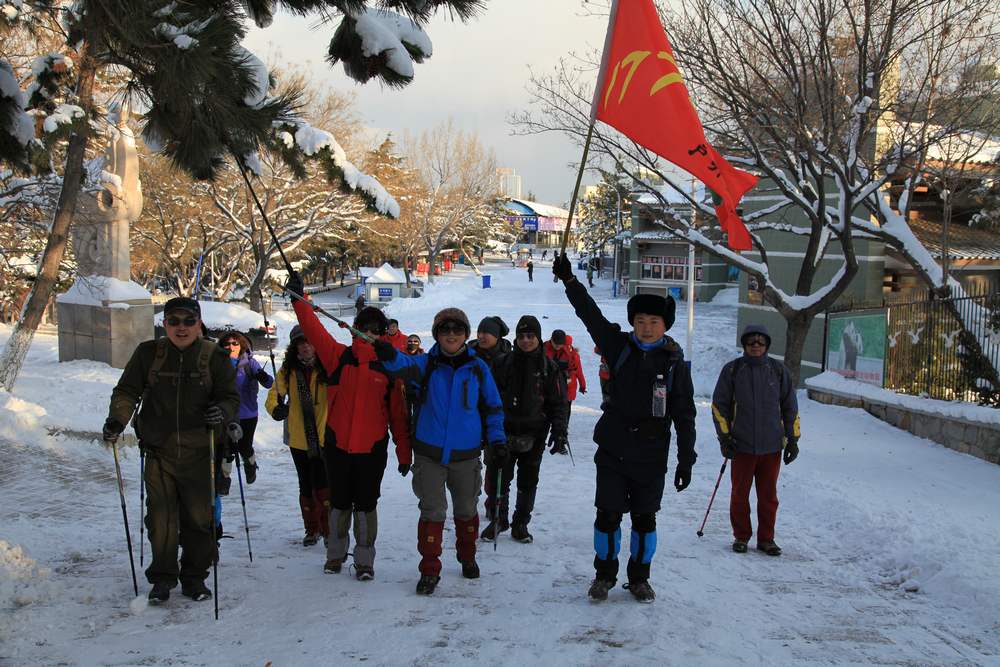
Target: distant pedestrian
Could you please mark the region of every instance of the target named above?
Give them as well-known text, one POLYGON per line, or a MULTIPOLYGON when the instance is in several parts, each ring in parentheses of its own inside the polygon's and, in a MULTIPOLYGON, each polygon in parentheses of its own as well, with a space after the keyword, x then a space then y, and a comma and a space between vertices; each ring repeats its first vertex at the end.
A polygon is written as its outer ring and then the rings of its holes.
POLYGON ((403 351, 409 355, 423 354, 424 350, 421 346, 421 339, 417 334, 412 334, 407 337, 406 349, 403 351))
POLYGON ((407 336, 400 331, 398 320, 394 319, 388 319, 388 327, 386 332, 382 339, 388 342, 401 352, 406 352, 407 336))
POLYGON ((756 487, 758 524, 756 549, 772 556, 781 556, 782 550, 774 541, 775 520, 778 507, 777 484, 784 449, 783 461, 787 466, 797 458, 800 427, 796 393, 789 371, 784 364, 768 355, 771 339, 767 329, 760 325, 747 325, 740 338, 745 354, 723 366, 713 394, 712 408, 715 425, 723 456, 732 459, 730 517, 734 536, 733 551, 744 554, 753 531, 750 512, 749 495, 752 486, 756 487))
MULTIPOLYGON (((551 339, 544 344, 544 354, 555 362, 565 377, 567 386, 566 397, 568 403, 566 420, 568 424, 573 402, 576 398, 578 387, 581 393, 586 394, 587 390, 586 378, 583 372, 579 352, 573 345, 573 338, 560 329, 555 329, 551 335, 551 339)), ((563 446, 555 449, 553 453, 564 454, 568 453, 567 447, 563 446)))
POLYGON ((541 258, 543 260, 545 260, 547 255, 547 250, 543 250, 541 258))
POLYGON ((366 302, 364 294, 360 294, 355 302, 356 314, 360 314, 362 310, 366 307, 366 302))
POLYGON ((529 280, 529 282, 533 282, 533 271, 534 267, 533 262, 529 259, 526 266, 529 280))
POLYGON ((586 275, 588 282, 589 287, 594 288, 593 278, 594 274, 594 270, 592 262, 588 258, 587 264, 586 275))

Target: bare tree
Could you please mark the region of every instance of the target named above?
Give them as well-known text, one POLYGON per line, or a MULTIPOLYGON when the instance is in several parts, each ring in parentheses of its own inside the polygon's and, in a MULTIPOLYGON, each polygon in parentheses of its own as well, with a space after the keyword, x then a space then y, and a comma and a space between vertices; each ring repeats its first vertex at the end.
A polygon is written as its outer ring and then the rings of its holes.
POLYGON ((420 189, 412 204, 413 216, 428 255, 430 281, 432 282, 438 255, 447 242, 457 240, 456 228, 464 222, 472 219, 478 210, 496 198, 495 161, 492 151, 485 148, 476 135, 464 132, 451 120, 425 132, 416 138, 410 138, 405 142, 407 159, 420 180, 420 189))
MULTIPOLYGON (((803 347, 811 322, 842 295, 858 271, 856 239, 880 239, 904 256, 928 287, 943 293, 961 289, 955 281, 945 282, 941 269, 907 226, 909 195, 917 184, 916 171, 897 200, 890 202, 889 189, 894 174, 923 157, 929 148, 971 129, 996 130, 995 120, 968 113, 970 99, 997 93, 972 88, 954 72, 955 62, 995 61, 998 17, 991 1, 923 0, 901 3, 890 0, 751 0, 682 0, 675 11, 663 11, 677 60, 710 137, 733 164, 758 174, 762 180, 753 194, 769 203, 743 216, 760 259, 738 254, 675 212, 665 195, 641 179, 639 169, 652 171, 689 202, 703 219, 716 216, 711 204, 691 198, 689 185, 677 181, 657 157, 600 124, 594 131, 597 157, 629 170, 638 188, 645 188, 661 203, 656 212, 667 235, 695 243, 756 278, 763 287, 763 299, 787 320, 785 360, 797 380, 803 347), (769 240, 791 234, 805 242, 798 273, 791 277, 772 270, 767 251, 769 240), (832 274, 821 279, 821 260, 842 257, 832 274)), ((521 132, 561 131, 582 140, 587 130, 597 59, 592 56, 561 63, 554 74, 534 77, 532 89, 538 113, 524 112, 513 119, 521 132)), ((980 341, 969 335, 966 345, 980 350, 980 341)), ((1000 390, 995 368, 987 381, 1000 390)))

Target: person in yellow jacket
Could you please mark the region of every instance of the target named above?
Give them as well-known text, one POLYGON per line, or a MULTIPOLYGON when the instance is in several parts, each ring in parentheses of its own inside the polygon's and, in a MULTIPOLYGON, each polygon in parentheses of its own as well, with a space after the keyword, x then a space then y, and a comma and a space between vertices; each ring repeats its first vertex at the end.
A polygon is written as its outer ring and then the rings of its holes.
POLYGON ((315 545, 321 535, 327 541, 329 533, 330 495, 322 452, 328 408, 327 397, 327 373, 316 354, 315 348, 308 342, 300 327, 296 325, 291 331, 290 342, 274 383, 267 396, 265 408, 275 421, 284 421, 283 442, 289 446, 298 477, 299 500, 305 531, 303 546, 315 545))

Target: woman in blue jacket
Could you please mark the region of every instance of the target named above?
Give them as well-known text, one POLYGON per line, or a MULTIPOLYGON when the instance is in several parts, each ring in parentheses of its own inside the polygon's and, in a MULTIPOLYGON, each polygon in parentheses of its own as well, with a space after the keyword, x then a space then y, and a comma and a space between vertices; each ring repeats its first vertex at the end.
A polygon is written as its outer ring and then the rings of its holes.
POLYGON ((446 308, 435 316, 431 332, 436 342, 428 354, 402 355, 382 340, 375 343, 376 352, 386 369, 416 386, 415 426, 413 440, 413 490, 419 501, 418 550, 422 558, 419 567, 421 577, 416 588, 418 594, 431 595, 440 579, 443 528, 447 510, 446 488, 451 494, 456 534, 456 550, 464 578, 476 579, 480 573, 475 557, 479 527, 478 500, 482 489, 480 450, 483 439, 493 448, 494 455, 505 458, 507 454, 501 398, 488 367, 466 343, 471 333, 470 323, 464 312, 456 308, 446 308))

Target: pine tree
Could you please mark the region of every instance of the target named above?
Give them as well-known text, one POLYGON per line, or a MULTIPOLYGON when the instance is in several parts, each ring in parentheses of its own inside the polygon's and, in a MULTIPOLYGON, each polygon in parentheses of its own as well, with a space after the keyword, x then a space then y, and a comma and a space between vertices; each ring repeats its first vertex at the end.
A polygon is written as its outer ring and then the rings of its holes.
MULTIPOLYGON (((273 82, 262 62, 241 46, 249 18, 266 28, 278 7, 305 15, 342 17, 329 45, 330 64, 342 63, 348 76, 362 82, 375 78, 398 87, 413 79, 413 64, 431 55, 430 40, 420 27, 439 8, 450 10, 465 21, 483 6, 480 0, 261 0, 198 2, 187 0, 79 0, 68 6, 48 0, 19 0, 0 13, 0 30, 30 30, 45 22, 61 22, 67 36, 65 49, 72 54, 73 72, 58 72, 56 58, 35 73, 35 91, 22 92, 10 64, 0 60, 0 163, 29 172, 48 162, 32 159, 32 152, 50 153, 60 135, 67 137, 61 189, 39 271, 23 313, 0 359, 0 384, 10 390, 53 290, 84 177, 88 143, 101 111, 95 85, 99 75, 109 70, 124 80, 114 99, 146 110, 142 135, 148 146, 170 157, 173 163, 198 179, 213 179, 230 155, 242 167, 255 168, 257 150, 264 146, 280 153, 298 174, 304 173, 304 159, 321 161, 329 178, 350 190, 359 189, 374 208, 385 214, 398 212, 394 202, 353 167, 329 132, 314 129, 297 117, 295 91, 273 97, 269 95, 273 82), (61 84, 71 104, 52 123, 54 136, 42 141, 28 135, 28 106, 34 103, 41 113, 61 84), (387 47, 384 42, 388 35, 395 38, 387 47)), ((47 123, 60 108, 46 114, 47 123)))

